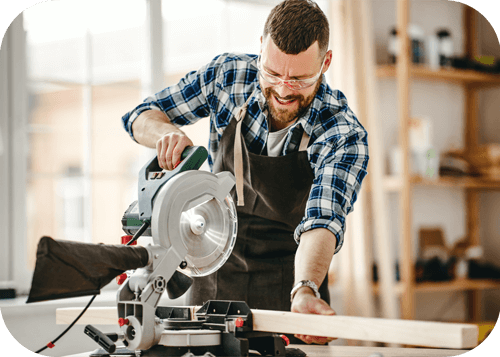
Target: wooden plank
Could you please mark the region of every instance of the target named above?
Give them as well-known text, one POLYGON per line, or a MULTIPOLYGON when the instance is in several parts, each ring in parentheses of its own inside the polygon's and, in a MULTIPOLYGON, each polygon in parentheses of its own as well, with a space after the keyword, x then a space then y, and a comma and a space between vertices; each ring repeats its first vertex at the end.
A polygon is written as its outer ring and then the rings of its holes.
POLYGON ((472 60, 477 56, 480 55, 479 50, 479 43, 478 39, 479 37, 477 23, 477 14, 476 10, 471 7, 467 5, 463 5, 463 27, 465 43, 465 52, 467 57, 472 60))
MULTIPOLYGON (((479 93, 477 87, 470 85, 464 85, 465 105, 465 131, 464 133, 466 157, 470 158, 471 154, 475 151, 478 146, 479 140, 479 93)), ((480 246, 480 228, 479 205, 479 191, 472 189, 466 189, 466 231, 469 244, 473 246, 480 246)), ((471 60, 475 60, 476 56, 480 55, 479 51, 478 20, 476 10, 464 4, 464 26, 465 48, 467 57, 471 60)), ((469 321, 479 321, 481 318, 481 291, 471 289, 467 291, 467 317, 469 321)))
POLYGON ((445 282, 424 282, 416 284, 416 291, 421 292, 441 292, 458 291, 477 290, 500 289, 500 281, 496 280, 489 280, 483 279, 479 280, 465 279, 458 279, 453 281, 445 282))
MULTIPOLYGON (((277 311, 252 309, 254 331, 312 335, 388 343, 393 343, 431 347, 452 348, 472 348, 477 345, 478 329, 477 325, 434 322, 343 316, 329 316, 277 311)), ((117 314, 116 307, 108 308, 91 308, 83 315, 77 324, 117 324, 117 314)), ((66 308, 56 310, 56 324, 70 324, 82 309, 70 309, 66 308)))
POLYGON ((469 189, 466 192, 466 231, 468 242, 471 246, 481 246, 480 233, 480 228, 479 205, 479 193, 477 190, 469 189))
POLYGON ((466 157, 469 157, 474 150, 478 147, 479 129, 479 125, 478 121, 479 113, 478 114, 479 106, 479 96, 478 89, 470 85, 465 85, 465 109, 464 107, 465 115, 465 120, 464 133, 465 145, 466 157))
POLYGON ((456 187, 472 189, 479 189, 500 190, 500 181, 494 181, 475 178, 467 177, 460 178, 450 177, 441 177, 437 180, 429 180, 418 176, 414 176, 411 178, 412 184, 424 186, 449 187, 456 187))
MULTIPOLYGON (((466 350, 453 350, 431 349, 398 348, 374 347, 360 347, 338 346, 299 345, 290 345, 289 348, 298 348, 305 352, 310 357, 365 357, 375 355, 378 353, 384 357, 446 357, 457 356, 469 352, 466 350)), ((68 356, 65 357, 88 357, 91 352, 74 355, 68 356)))
POLYGON ((433 347, 456 348, 472 348, 477 345, 478 330, 477 326, 466 324, 454 324, 438 322, 415 321, 359 317, 345 316, 328 316, 305 314, 299 314, 290 312, 259 310, 252 310, 254 325, 254 330, 282 333, 304 334, 388 343, 392 343, 433 347))
MULTIPOLYGON (((118 324, 118 314, 116 306, 114 307, 97 307, 89 308, 82 317, 78 320, 77 325, 85 325, 89 324, 98 325, 113 325, 118 324)), ((68 325, 72 323, 76 317, 80 314, 83 308, 57 308, 56 311, 56 324, 68 325)))
MULTIPOLYGON (((114 325, 118 323, 118 315, 116 307, 92 307, 87 310, 77 323, 79 325, 93 324, 98 325, 114 325)), ((84 308, 58 308, 56 311, 56 324, 66 325, 71 324, 84 308)), ((191 316, 194 316, 194 312, 200 308, 200 306, 189 306, 191 312, 191 316)))
MULTIPOLYGON (((443 187, 460 188, 477 189, 500 190, 500 181, 493 181, 468 177, 441 177, 436 180, 426 179, 419 176, 411 176, 411 184, 415 185, 431 187, 443 187)), ((402 184, 402 178, 398 176, 385 176, 383 187, 386 192, 397 192, 401 190, 402 184)))
POLYGON ((307 346, 301 345, 293 345, 289 347, 295 347, 300 349, 306 353, 309 357, 362 357, 377 356, 377 353, 384 357, 440 357, 457 356, 466 353, 466 350, 453 350, 431 349, 399 348, 375 347, 358 347, 336 346, 323 346, 311 345, 307 346))
MULTIPOLYGON (((457 279, 457 280, 438 282, 427 282, 417 283, 415 286, 415 291, 419 293, 436 292, 452 292, 478 290, 485 290, 500 289, 500 280, 477 279, 457 279)), ((395 285, 395 290, 396 294, 401 295, 402 293, 402 285, 399 283, 395 285)), ((378 283, 374 283, 373 288, 374 294, 378 295, 380 292, 380 287, 378 283)))

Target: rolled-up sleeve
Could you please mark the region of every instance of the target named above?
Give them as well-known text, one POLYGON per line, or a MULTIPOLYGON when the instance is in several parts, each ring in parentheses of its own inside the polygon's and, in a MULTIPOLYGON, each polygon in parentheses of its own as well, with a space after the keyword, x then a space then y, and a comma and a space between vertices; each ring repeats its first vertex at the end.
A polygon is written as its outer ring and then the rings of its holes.
POLYGON ((166 114, 170 121, 177 126, 181 126, 194 123, 200 119, 209 116, 210 112, 210 99, 214 97, 215 82, 218 70, 226 57, 222 55, 217 57, 208 64, 197 71, 190 72, 175 85, 169 87, 154 95, 147 98, 139 105, 122 117, 122 121, 124 128, 134 140, 132 125, 139 115, 148 110, 159 110, 166 114))
MULTIPOLYGON (((363 180, 366 175, 369 156, 368 149, 367 133, 361 125, 350 126, 344 125, 340 131, 338 127, 326 132, 308 149, 315 176, 307 204, 304 218, 295 231, 295 238, 298 243, 302 233, 315 228, 325 228, 329 230, 335 235, 337 242, 335 254, 342 248, 347 214, 353 210, 353 205, 356 200, 363 180), (346 133, 341 133, 342 129, 346 133)), ((347 113, 338 113, 341 122, 345 122, 341 117, 347 113)))

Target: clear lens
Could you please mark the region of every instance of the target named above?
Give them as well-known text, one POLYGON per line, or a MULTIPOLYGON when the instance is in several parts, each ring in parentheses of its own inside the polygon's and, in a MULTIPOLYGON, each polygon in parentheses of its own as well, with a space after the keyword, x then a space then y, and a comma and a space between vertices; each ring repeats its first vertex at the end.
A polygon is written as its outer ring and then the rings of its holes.
POLYGON ((290 88, 296 90, 304 89, 309 87, 313 85, 317 80, 321 74, 323 68, 324 62, 321 67, 320 72, 314 77, 302 80, 283 80, 275 76, 270 74, 263 69, 261 65, 261 59, 259 56, 258 63, 258 67, 259 73, 265 81, 274 86, 284 84, 290 88))

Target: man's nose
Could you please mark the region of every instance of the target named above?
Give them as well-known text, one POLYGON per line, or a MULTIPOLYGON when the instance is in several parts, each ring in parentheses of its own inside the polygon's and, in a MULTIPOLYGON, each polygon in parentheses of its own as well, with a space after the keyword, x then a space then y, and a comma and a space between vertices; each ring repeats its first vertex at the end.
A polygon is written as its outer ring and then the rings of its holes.
POLYGON ((283 98, 293 93, 293 91, 289 86, 287 82, 288 81, 282 81, 281 83, 274 88, 277 94, 282 98, 283 98))

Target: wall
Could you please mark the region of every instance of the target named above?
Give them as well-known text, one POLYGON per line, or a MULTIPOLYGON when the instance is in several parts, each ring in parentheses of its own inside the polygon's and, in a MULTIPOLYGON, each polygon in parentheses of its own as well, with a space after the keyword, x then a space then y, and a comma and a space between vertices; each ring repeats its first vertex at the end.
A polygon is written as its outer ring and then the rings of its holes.
MULTIPOLYGON (((412 82, 410 89, 411 93, 410 117, 428 117, 433 123, 432 143, 438 151, 464 147, 464 93, 459 85, 448 83, 431 83, 417 80, 412 82)), ((413 248, 415 255, 418 251, 418 229, 423 226, 442 226, 448 245, 464 237, 466 233, 465 220, 465 196, 463 190, 452 188, 427 188, 417 187, 413 189, 412 222, 413 248)), ((410 22, 419 25, 424 31, 426 36, 432 35, 439 28, 446 27, 452 32, 455 56, 464 55, 463 34, 463 4, 441 0, 412 0, 411 4, 410 22)), ((452 320, 464 318, 464 294, 418 294, 416 318, 440 320, 452 320)), ((493 263, 500 258, 499 222, 500 193, 486 192, 481 196, 481 235, 486 253, 484 258, 493 263)), ((386 156, 398 140, 397 111, 397 87, 394 79, 379 79, 378 84, 378 93, 384 93, 378 97, 378 117, 384 136, 386 156)), ((395 0, 372 0, 376 55, 377 64, 388 64, 388 57, 386 49, 389 32, 395 26, 396 20, 395 0)), ((480 139, 481 143, 500 142, 500 123, 498 111, 498 100, 500 96, 500 89, 484 90, 481 96, 480 120, 481 132, 480 139)), ((483 54, 500 56, 500 47, 494 31, 483 17, 479 23, 480 45, 483 54)), ((496 320, 500 309, 500 291, 484 293, 483 319, 496 320)), ((397 194, 390 194, 390 217, 395 217, 391 226, 392 238, 396 247, 395 252, 399 252, 398 240, 400 213, 397 194)))
MULTIPOLYGON (((493 264, 499 265, 500 249, 500 205, 500 191, 483 193, 481 197, 481 235, 484 248, 486 261, 493 264)), ((500 88, 484 89, 480 96, 480 103, 481 107, 480 116, 480 129, 479 140, 481 144, 492 143, 500 143, 500 114, 498 102, 500 97, 500 88)), ((498 34, 492 29, 487 20, 483 18, 479 25, 480 35, 480 46, 481 54, 488 56, 495 56, 496 60, 500 59, 500 50, 498 34)), ((500 290, 494 290, 483 292, 483 301, 484 305, 483 316, 485 320, 494 321, 498 319, 500 308, 500 290)))

